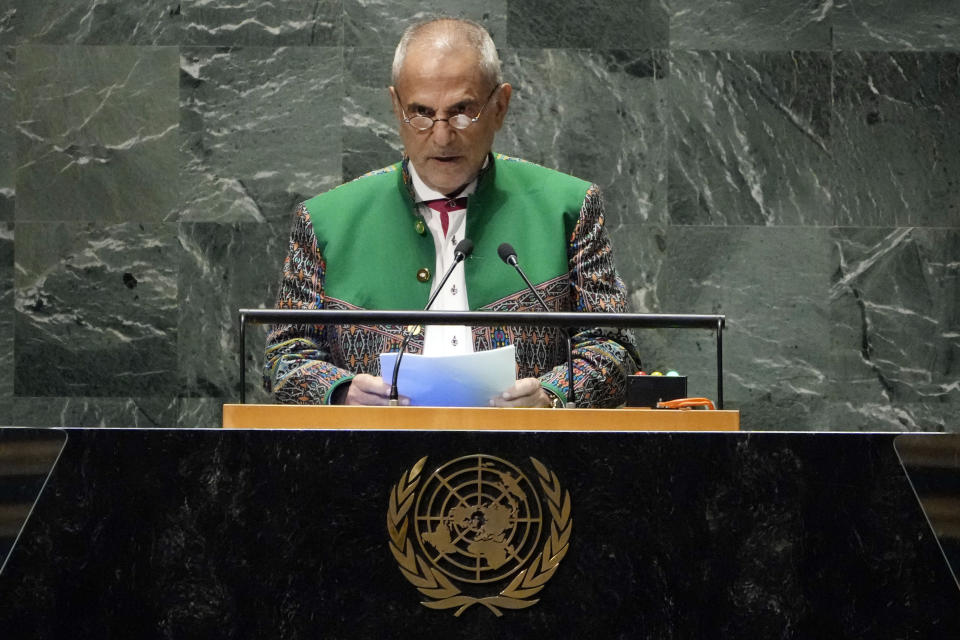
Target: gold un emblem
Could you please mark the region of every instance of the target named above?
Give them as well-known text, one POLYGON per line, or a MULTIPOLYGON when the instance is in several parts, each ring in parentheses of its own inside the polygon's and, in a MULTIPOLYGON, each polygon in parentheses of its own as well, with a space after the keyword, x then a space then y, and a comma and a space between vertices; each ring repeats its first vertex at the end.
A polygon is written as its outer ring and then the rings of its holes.
POLYGON ((530 458, 538 482, 531 482, 518 467, 505 460, 485 454, 476 454, 447 461, 425 478, 421 474, 428 457, 423 457, 391 488, 387 520, 391 550, 405 578, 427 597, 421 604, 433 609, 455 609, 455 617, 476 603, 484 606, 497 616, 503 615, 501 609, 522 609, 538 603, 537 595, 553 575, 568 549, 572 525, 570 496, 561 487, 556 475, 535 458, 530 458))

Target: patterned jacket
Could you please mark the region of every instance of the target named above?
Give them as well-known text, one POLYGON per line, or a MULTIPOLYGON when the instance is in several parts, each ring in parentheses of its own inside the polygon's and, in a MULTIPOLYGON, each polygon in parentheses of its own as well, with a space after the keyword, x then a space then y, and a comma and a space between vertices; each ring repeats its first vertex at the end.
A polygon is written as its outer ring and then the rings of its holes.
MULTIPOLYGON (((467 235, 476 247, 464 265, 471 310, 538 311, 538 304, 513 269, 499 261, 496 248, 506 240, 515 247, 529 277, 553 311, 625 312, 625 287, 616 272, 604 224, 603 201, 597 186, 534 164, 497 154, 492 156, 468 202, 467 235)), ((432 282, 420 282, 415 275, 423 267, 434 268, 435 246, 418 213, 405 161, 366 175, 302 203, 296 210, 277 301, 278 309, 373 309, 420 310, 426 305, 432 282)), ((401 326, 348 326, 274 325, 268 335, 264 383, 280 403, 329 404, 335 388, 360 372, 380 375, 378 353, 398 350, 403 335, 401 326)), ((636 370, 639 361, 628 332, 588 328, 573 335, 575 384, 579 406, 615 406, 623 402, 627 375, 636 370)), ((519 377, 539 377, 544 387, 565 398, 567 346, 562 331, 550 327, 473 327, 473 347, 477 351, 515 344, 519 377)), ((413 336, 407 347, 412 354, 422 351, 422 336, 413 336)))

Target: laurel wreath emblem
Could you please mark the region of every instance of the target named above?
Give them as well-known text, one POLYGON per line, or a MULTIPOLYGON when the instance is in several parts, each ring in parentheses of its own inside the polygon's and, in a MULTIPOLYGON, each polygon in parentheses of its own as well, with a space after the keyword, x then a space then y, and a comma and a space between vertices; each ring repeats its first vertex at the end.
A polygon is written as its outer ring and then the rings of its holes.
POLYGON ((536 604, 540 598, 534 599, 554 574, 568 550, 572 526, 570 494, 562 490, 556 475, 535 458, 529 458, 537 472, 552 517, 550 531, 539 554, 535 555, 529 567, 521 570, 499 594, 478 598, 463 593, 444 573, 432 567, 414 550, 414 545, 408 538, 409 512, 414 503, 416 492, 427 457, 423 457, 401 476, 400 481, 391 488, 387 516, 387 527, 390 538, 389 547, 404 577, 429 599, 422 602, 423 606, 439 610, 456 608, 454 615, 458 616, 474 604, 482 605, 499 617, 503 615, 501 609, 523 609, 536 604))

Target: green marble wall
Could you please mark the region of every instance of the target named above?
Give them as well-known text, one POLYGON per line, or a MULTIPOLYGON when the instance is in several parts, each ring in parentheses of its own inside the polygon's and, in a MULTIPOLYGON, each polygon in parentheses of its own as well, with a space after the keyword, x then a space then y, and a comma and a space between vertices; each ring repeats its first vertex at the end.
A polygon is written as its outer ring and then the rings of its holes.
MULTIPOLYGON (((238 398, 235 309, 272 305, 291 209, 297 202, 399 157, 400 147, 385 90, 393 44, 409 21, 433 12, 472 17, 490 28, 515 91, 512 112, 496 148, 598 182, 605 190, 618 263, 636 312, 727 313, 727 403, 742 410, 745 428, 960 431, 960 66, 960 14, 952 2, 786 0, 545 2, 541 0, 374 2, 367 0, 288 0, 278 3, 139 0, 58 1, 0 0, 0 424, 55 426, 216 426, 221 403, 238 398)), ((674 367, 691 376, 691 394, 714 393, 712 336, 664 330, 639 334, 648 369, 674 367)), ((252 399, 265 399, 256 386, 263 336, 256 330, 246 359, 252 399)))

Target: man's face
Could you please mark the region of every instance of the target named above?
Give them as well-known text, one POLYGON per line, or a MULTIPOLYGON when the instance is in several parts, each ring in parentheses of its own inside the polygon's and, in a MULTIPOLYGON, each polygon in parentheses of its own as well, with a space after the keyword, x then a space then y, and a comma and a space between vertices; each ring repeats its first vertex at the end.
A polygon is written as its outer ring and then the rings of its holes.
POLYGON ((494 86, 482 76, 477 54, 466 47, 452 50, 428 43, 413 43, 408 51, 396 85, 390 88, 395 113, 400 123, 400 134, 408 156, 426 185, 444 194, 452 193, 469 182, 476 176, 492 146, 495 134, 501 127, 508 108, 511 90, 505 83, 484 106, 494 86), (434 118, 446 118, 463 112, 473 117, 483 108, 479 120, 463 130, 454 129, 446 122, 436 122, 428 131, 420 131, 402 122, 401 106, 407 116, 424 115, 434 118))

